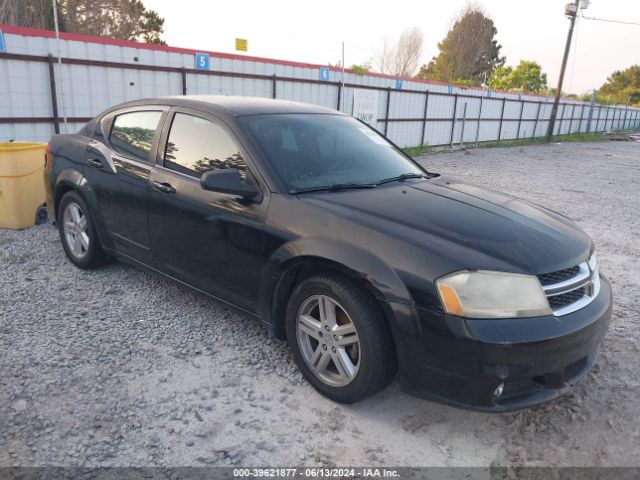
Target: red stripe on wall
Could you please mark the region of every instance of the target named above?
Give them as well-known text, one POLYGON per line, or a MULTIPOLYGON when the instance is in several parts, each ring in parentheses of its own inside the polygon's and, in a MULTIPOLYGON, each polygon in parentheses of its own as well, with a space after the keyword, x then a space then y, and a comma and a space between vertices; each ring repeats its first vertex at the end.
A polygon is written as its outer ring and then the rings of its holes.
MULTIPOLYGON (((183 54, 207 53, 212 57, 227 59, 257 62, 294 67, 311 68, 317 69, 326 65, 299 62, 243 55, 160 45, 140 42, 115 39, 75 33, 60 32, 60 38, 64 40, 85 42, 124 47, 183 54)), ((35 37, 55 38, 55 31, 24 27, 0 23, 0 28, 4 33, 35 37)), ((380 73, 368 72, 367 76, 390 79, 394 80, 398 78, 408 81, 429 85, 449 86, 447 82, 429 81, 380 73)), ((510 94, 517 94, 520 92, 513 92, 497 90, 492 90, 497 93, 510 94)), ((485 91, 480 87, 464 87, 464 89, 485 91)), ((545 95, 539 95, 520 93, 524 96, 545 97, 545 95)), ((329 66, 330 70, 340 72, 341 68, 329 66)), ((349 69, 344 70, 348 73, 354 73, 349 69)))

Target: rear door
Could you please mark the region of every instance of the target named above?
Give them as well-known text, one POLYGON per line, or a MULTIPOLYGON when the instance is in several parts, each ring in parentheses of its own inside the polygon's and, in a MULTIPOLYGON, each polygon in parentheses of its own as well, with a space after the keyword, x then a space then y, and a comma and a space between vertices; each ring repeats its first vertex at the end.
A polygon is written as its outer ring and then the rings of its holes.
POLYGON ((169 108, 156 105, 123 109, 110 114, 102 118, 100 128, 104 136, 89 143, 84 173, 85 177, 95 192, 98 204, 98 214, 101 215, 111 240, 118 253, 146 264, 152 263, 147 223, 148 183, 163 120, 169 108))
POLYGON ((268 201, 268 193, 252 170, 246 151, 231 129, 220 119, 204 112, 182 108, 172 108, 164 128, 156 162, 151 174, 149 196, 149 228, 151 248, 156 267, 163 272, 219 298, 251 312, 255 312, 260 273, 263 259, 264 237, 263 227, 268 201), (206 191, 199 185, 202 173, 219 168, 237 168, 246 181, 254 182, 263 192, 257 199, 247 200, 235 195, 206 191))

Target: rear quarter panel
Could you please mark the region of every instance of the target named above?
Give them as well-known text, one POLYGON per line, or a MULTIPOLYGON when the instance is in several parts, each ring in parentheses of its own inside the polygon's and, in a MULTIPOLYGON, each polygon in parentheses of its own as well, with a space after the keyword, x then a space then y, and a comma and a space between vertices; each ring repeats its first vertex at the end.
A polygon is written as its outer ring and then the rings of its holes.
POLYGON ((70 188, 83 189, 86 197, 88 187, 83 181, 84 165, 88 144, 92 139, 81 134, 62 134, 53 136, 50 142, 50 159, 45 168, 45 175, 47 194, 47 203, 51 216, 55 218, 57 205, 63 192, 70 188))

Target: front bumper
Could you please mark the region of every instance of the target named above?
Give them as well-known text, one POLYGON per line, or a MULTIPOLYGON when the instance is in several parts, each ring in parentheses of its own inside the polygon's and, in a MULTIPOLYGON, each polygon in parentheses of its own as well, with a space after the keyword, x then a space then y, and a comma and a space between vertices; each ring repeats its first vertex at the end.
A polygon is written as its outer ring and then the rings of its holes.
POLYGON ((601 341, 610 323, 612 303, 611 287, 606 278, 601 277, 602 282, 599 294, 589 305, 573 313, 559 317, 551 316, 509 319, 468 319, 417 309, 418 331, 415 335, 405 337, 398 351, 399 356, 401 384, 409 393, 449 404, 483 411, 502 412, 515 410, 546 402, 558 397, 587 374, 596 361, 601 341), (495 390, 503 384, 502 392, 498 397, 495 390))

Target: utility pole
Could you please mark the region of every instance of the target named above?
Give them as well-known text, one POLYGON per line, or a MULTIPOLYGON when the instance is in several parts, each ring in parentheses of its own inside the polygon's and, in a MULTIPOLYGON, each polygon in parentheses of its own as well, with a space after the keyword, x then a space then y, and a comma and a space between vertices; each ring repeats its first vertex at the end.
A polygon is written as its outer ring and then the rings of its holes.
POLYGON ((570 25, 567 37, 563 59, 558 83, 548 127, 546 141, 548 144, 551 140, 553 135, 558 108, 564 79, 565 71, 571 46, 572 38, 580 1, 581 0, 575 0, 574 2, 566 5, 565 9, 565 13, 570 19, 570 25))
POLYGON ((53 13, 54 17, 56 45, 57 54, 58 72, 60 79, 59 86, 61 104, 65 129, 64 133, 68 133, 68 127, 66 111, 64 103, 64 98, 62 76, 62 66, 60 46, 60 36, 58 18, 58 8, 57 4, 58 0, 52 0, 53 13))
MULTIPOLYGON (((345 43, 343 40, 342 45, 342 76, 341 74, 342 91, 341 104, 343 104, 344 103, 342 99, 346 93, 344 88, 345 82, 345 43)), ((344 111, 343 107, 340 111, 344 111)))

